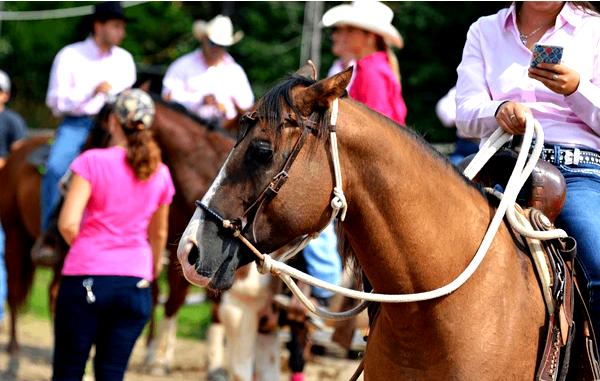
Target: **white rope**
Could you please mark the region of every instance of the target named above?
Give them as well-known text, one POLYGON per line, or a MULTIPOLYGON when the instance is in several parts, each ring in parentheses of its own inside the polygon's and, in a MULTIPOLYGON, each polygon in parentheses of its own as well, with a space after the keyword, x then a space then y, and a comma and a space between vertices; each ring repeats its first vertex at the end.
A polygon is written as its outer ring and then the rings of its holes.
MULTIPOLYGON (((264 269, 280 276, 292 290, 299 289, 291 285, 294 280, 286 279, 285 274, 314 286, 338 293, 351 298, 377 302, 392 303, 417 302, 441 297, 450 294, 464 284, 472 275, 482 262, 509 207, 514 211, 514 206, 518 193, 533 169, 543 146, 543 132, 539 123, 531 116, 527 114, 526 129, 523 139, 522 147, 500 203, 478 250, 469 264, 459 276, 447 285, 430 291, 410 294, 385 294, 367 293, 349 289, 326 282, 311 276, 285 264, 274 260, 266 254, 263 263, 264 269), (527 161, 528 151, 525 147, 531 146, 534 130, 538 136, 534 149, 529 161, 527 161)), ((482 167, 479 157, 491 157, 495 151, 508 141, 509 135, 498 129, 490 138, 465 172, 474 177, 477 171, 472 168, 482 167)), ((298 298, 307 308, 312 313, 318 314, 318 310, 307 298, 297 293, 298 298)), ((557 230, 552 238, 563 236, 563 231, 557 230)), ((335 135, 332 135, 332 151, 336 148, 335 135)), ((337 152, 333 152, 334 159, 339 163, 337 152)), ((339 172, 339 166, 334 165, 334 170, 339 172)))
MULTIPOLYGON (((68 8, 47 10, 25 11, 0 11, 0 20, 5 21, 30 21, 69 18, 93 14, 94 10, 94 5, 87 5, 85 6, 81 6, 68 8)), ((123 8, 135 6, 146 2, 148 1, 127 1, 122 3, 123 8)))

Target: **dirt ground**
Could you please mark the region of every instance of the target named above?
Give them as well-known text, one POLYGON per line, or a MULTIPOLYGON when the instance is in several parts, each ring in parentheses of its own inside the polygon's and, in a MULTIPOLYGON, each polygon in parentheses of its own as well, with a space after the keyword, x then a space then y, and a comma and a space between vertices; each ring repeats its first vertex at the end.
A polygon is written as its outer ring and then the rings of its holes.
MULTIPOLYGON (((0 333, 0 381, 34 381, 49 380, 51 375, 52 336, 50 321, 24 316, 19 321, 19 338, 21 346, 20 355, 12 358, 5 351, 8 340, 8 334, 5 326, 0 333)), ((125 381, 157 381, 161 380, 178 381, 205 380, 206 375, 205 362, 205 347, 204 342, 186 339, 178 339, 175 356, 176 361, 170 374, 163 376, 156 376, 145 373, 142 364, 144 349, 141 339, 136 346, 128 371, 125 377, 125 381)), ((329 355, 324 357, 314 356, 308 363, 305 370, 307 380, 326 381, 348 380, 358 365, 358 361, 345 359, 329 355)), ((289 374, 284 368, 280 381, 289 381, 289 374)), ((84 381, 93 381, 93 376, 85 376, 84 381)), ((282 365, 286 362, 282 357, 282 365)))

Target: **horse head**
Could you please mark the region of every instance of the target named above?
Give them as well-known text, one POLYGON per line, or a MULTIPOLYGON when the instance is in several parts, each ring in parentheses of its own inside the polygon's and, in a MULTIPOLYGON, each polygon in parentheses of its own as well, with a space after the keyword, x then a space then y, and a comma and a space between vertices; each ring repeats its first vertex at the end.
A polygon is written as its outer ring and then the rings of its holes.
POLYGON ((241 234, 263 253, 275 251, 299 237, 319 231, 327 224, 331 215, 330 202, 334 180, 327 140, 329 108, 334 100, 344 95, 352 73, 352 68, 317 82, 310 64, 266 93, 258 102, 253 111, 241 117, 241 131, 237 142, 217 177, 200 203, 187 227, 179 244, 178 257, 186 277, 193 284, 218 289, 227 289, 233 284, 235 269, 257 258, 223 224, 223 219, 231 222, 241 234))

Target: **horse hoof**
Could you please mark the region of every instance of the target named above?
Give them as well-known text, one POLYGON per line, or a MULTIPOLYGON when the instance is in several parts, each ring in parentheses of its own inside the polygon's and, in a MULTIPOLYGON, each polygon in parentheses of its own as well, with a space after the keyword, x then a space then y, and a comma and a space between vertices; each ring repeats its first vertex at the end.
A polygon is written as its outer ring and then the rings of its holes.
POLYGON ((8 344, 7 349, 7 353, 11 355, 17 355, 19 352, 19 345, 16 343, 12 342, 8 344))
POLYGON ((207 381, 228 381, 229 379, 228 374, 226 370, 222 368, 218 368, 208 373, 207 377, 207 381))
POLYGON ((148 373, 153 376, 157 376, 162 377, 166 376, 169 372, 168 368, 167 367, 163 365, 155 364, 150 367, 148 373))

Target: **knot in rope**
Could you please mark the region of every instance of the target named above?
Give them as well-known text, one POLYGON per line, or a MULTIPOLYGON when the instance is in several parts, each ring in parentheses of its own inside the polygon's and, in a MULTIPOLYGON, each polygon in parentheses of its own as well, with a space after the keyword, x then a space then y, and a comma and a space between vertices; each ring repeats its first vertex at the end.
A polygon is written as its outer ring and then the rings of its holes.
POLYGON ((331 201, 331 207, 335 210, 335 214, 341 211, 340 220, 344 221, 346 215, 347 209, 347 202, 343 190, 339 187, 335 186, 333 189, 334 196, 331 201))
POLYGON ((268 274, 272 272, 275 274, 275 272, 273 272, 273 265, 275 260, 272 259, 270 255, 266 254, 263 254, 263 256, 260 262, 257 266, 259 273, 264 274, 268 274))

